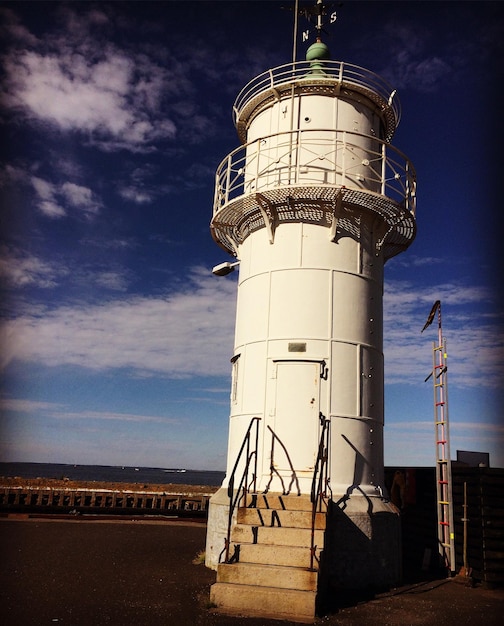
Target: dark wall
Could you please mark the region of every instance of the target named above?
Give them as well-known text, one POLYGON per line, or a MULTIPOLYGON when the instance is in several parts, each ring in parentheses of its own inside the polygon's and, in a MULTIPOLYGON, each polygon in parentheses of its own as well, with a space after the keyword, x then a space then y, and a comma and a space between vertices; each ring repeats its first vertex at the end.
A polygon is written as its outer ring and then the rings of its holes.
MULTIPOLYGON (((467 540, 467 564, 474 580, 479 581, 488 586, 504 586, 504 469, 469 467, 452 463, 453 507, 456 558, 453 572, 458 573, 464 565, 464 517, 468 520, 466 524, 467 540), (467 504, 467 516, 464 512, 464 483, 466 484, 467 504)), ((386 483, 391 498, 401 511, 403 566, 404 581, 412 581, 430 575, 438 575, 443 572, 439 557, 437 534, 437 501, 435 468, 423 468, 389 467, 385 469, 386 483)))

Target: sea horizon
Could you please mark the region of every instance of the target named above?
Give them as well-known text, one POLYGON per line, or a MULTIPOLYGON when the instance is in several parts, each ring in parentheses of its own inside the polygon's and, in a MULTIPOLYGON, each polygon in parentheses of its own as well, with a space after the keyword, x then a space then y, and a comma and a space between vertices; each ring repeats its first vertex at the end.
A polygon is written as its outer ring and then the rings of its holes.
POLYGON ((32 479, 42 478, 51 479, 65 479, 79 481, 114 482, 153 484, 178 484, 220 486, 225 476, 225 471, 207 470, 197 470, 185 468, 167 467, 155 467, 116 465, 100 465, 53 463, 23 462, 0 462, 0 477, 32 479))

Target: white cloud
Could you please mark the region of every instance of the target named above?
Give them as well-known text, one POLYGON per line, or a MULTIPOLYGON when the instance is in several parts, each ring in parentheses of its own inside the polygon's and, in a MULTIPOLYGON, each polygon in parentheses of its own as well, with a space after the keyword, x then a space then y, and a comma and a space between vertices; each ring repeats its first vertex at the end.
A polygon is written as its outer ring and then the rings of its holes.
POLYGON ((62 184, 60 192, 69 204, 74 207, 82 210, 83 212, 91 214, 96 214, 100 207, 100 203, 94 198, 94 194, 90 188, 79 185, 70 182, 66 182, 62 184))
POLYGON ((12 40, 23 43, 29 46, 37 45, 40 41, 34 35, 29 32, 27 28, 22 25, 21 22, 15 12, 5 7, 0 7, 0 16, 4 22, 0 27, 0 35, 7 41, 12 40))
POLYGON ((432 369, 432 343, 437 341, 437 321, 424 332, 420 332, 435 301, 441 298, 443 314, 443 333, 447 340, 448 360, 451 384, 470 387, 500 388, 504 374, 504 328, 502 316, 498 313, 488 316, 484 308, 491 306, 494 300, 494 293, 481 286, 461 286, 453 283, 420 289, 403 282, 387 281, 384 298, 385 375, 387 383, 399 383, 416 384, 428 376, 432 369))
MULTIPOLYGON (((42 314, 31 315, 27 313, 3 324, 4 365, 15 359, 42 363, 47 366, 74 365, 95 370, 128 368, 138 375, 160 374, 173 377, 185 377, 195 375, 227 375, 229 356, 232 350, 236 285, 232 279, 220 280, 199 270, 193 273, 187 283, 168 295, 148 297, 139 296, 117 299, 100 305, 62 306, 42 314)), ((443 293, 444 331, 448 338, 448 355, 451 386, 500 388, 504 372, 504 342, 501 317, 485 316, 478 307, 491 300, 491 295, 482 288, 447 285, 422 290, 389 281, 385 295, 385 382, 421 385, 432 369, 432 342, 438 338, 435 323, 421 335, 421 330, 434 301, 443 293)), ((123 275, 110 271, 95 275, 94 279, 109 289, 121 290, 127 286, 123 275)))
POLYGON ((38 196, 43 200, 52 200, 55 194, 54 185, 36 176, 32 176, 31 181, 34 188, 38 196))
POLYGON ((104 287, 111 290, 118 291, 125 291, 128 285, 128 281, 127 277, 124 272, 104 271, 106 272, 99 272, 95 274, 90 277, 99 286, 104 287))
MULTIPOLYGON (((481 420, 477 422, 453 422, 449 427, 460 436, 464 431, 467 436, 474 437, 475 432, 487 438, 491 438, 497 436, 504 436, 504 425, 495 424, 490 422, 485 422, 481 420)), ((387 430, 396 433, 402 432, 409 437, 414 433, 424 433, 433 434, 433 421, 422 420, 420 421, 399 421, 387 423, 387 430)))
MULTIPOLYGON (((64 261, 48 261, 20 249, 0 246, 0 278, 4 284, 5 288, 20 290, 29 287, 48 289, 62 286, 65 278, 67 288, 75 288, 82 289, 82 286, 96 285, 100 288, 110 291, 122 292, 126 291, 132 279, 133 273, 124 268, 102 270, 91 263, 76 263, 68 259, 64 261)), ((107 241, 106 248, 117 249, 132 247, 131 243, 120 240, 116 241, 107 241)), ((95 244, 94 239, 83 243, 88 246, 95 244)), ((32 301, 31 307, 34 312, 36 307, 32 301)), ((20 301, 16 305, 20 307, 20 301)), ((112 262, 108 264, 113 266, 112 262)))
POLYGON ((62 405, 56 403, 36 401, 26 399, 4 398, 0 398, 0 411, 23 412, 50 411, 62 410, 62 405))
POLYGON ((129 186, 122 187, 118 190, 120 195, 123 199, 140 204, 146 204, 151 202, 153 198, 153 194, 144 190, 140 187, 131 186, 131 185, 129 186))
POLYGON ((51 181, 20 167, 6 165, 0 172, 0 187, 6 187, 10 186, 14 188, 24 185, 30 186, 34 193, 34 203, 37 209, 45 216, 51 218, 63 218, 70 214, 88 217, 96 215, 102 206, 102 202, 91 188, 69 181, 51 181))
POLYGON ((424 59, 404 59, 402 63, 396 66, 396 79, 395 83, 402 88, 414 86, 417 90, 426 92, 433 91, 439 86, 446 77, 450 75, 452 69, 449 63, 437 57, 429 57, 424 59))
POLYGON ((232 345, 236 284, 231 280, 220 280, 201 271, 193 274, 192 280, 177 293, 161 297, 135 297, 124 300, 116 300, 105 304, 80 307, 63 306, 41 316, 24 315, 3 323, 1 330, 1 343, 3 347, 4 366, 13 360, 39 362, 47 366, 75 365, 93 370, 104 370, 110 368, 129 368, 139 375, 160 374, 175 377, 228 374, 228 366, 232 345))
MULTIPOLYGON (((434 462, 435 447, 433 422, 425 420, 419 421, 411 421, 404 419, 395 422, 387 421, 384 433, 386 465, 404 465, 407 458, 406 464, 411 467, 417 465, 430 465, 434 462)), ((460 422, 453 418, 450 422, 450 445, 451 459, 456 458, 456 450, 473 450, 477 449, 489 451, 492 465, 498 467, 502 467, 503 460, 504 426, 490 422, 485 422, 483 416, 476 422, 460 422)))
POLYGON ((438 265, 447 263, 447 257, 438 257, 418 256, 410 253, 406 255, 398 255, 387 262, 386 269, 398 267, 417 267, 438 265))
POLYGON ((63 267, 54 265, 42 260, 36 256, 27 254, 17 250, 11 250, 6 247, 0 248, 0 276, 6 283, 9 287, 22 288, 28 286, 35 286, 41 288, 50 288, 56 286, 58 278, 67 273, 67 270, 63 267))
POLYGON ((36 176, 32 176, 30 180, 36 194, 38 201, 37 207, 45 216, 52 218, 57 218, 64 217, 66 213, 65 209, 56 201, 56 193, 57 193, 55 185, 36 176))
POLYGON ((133 249, 138 246, 138 242, 134 238, 114 239, 100 239, 84 237, 80 242, 84 247, 92 247, 111 250, 124 250, 133 249))
POLYGON ((147 423, 145 422, 167 424, 168 422, 175 423, 179 421, 174 418, 167 418, 162 416, 138 414, 122 413, 107 411, 95 411, 85 410, 76 412, 60 410, 53 410, 52 415, 55 419, 74 420, 85 420, 86 422, 90 420, 107 421, 134 422, 147 423))
POLYGON ((58 420, 82 420, 87 423, 91 421, 109 421, 165 424, 170 423, 174 424, 179 423, 179 419, 158 415, 125 413, 110 411, 96 411, 88 410, 74 411, 68 410, 68 407, 63 404, 50 402, 36 401, 20 398, 11 398, 5 397, 0 399, 0 411, 2 414, 11 413, 36 415, 58 420))
POLYGON ((126 148, 135 151, 149 150, 153 141, 173 138, 176 133, 175 124, 159 111, 169 77, 168 71, 144 55, 128 53, 109 43, 105 45, 98 40, 77 38, 75 32, 70 32, 66 36, 48 37, 45 41, 24 50, 16 50, 7 55, 4 65, 6 75, 4 100, 7 106, 25 114, 27 118, 47 123, 63 131, 77 131, 84 134, 88 141, 106 149, 126 148))
MULTIPOLYGON (((375 41, 371 43, 377 50, 383 51, 385 57, 384 66, 377 72, 387 79, 395 88, 408 89, 421 92, 431 92, 438 89, 449 80, 454 80, 454 75, 457 62, 457 58, 450 50, 445 41, 434 40, 431 32, 419 31, 416 24, 406 17, 392 19, 382 30, 378 30, 374 35, 375 41)), ((366 40, 366 47, 369 47, 370 42, 366 40)))
POLYGON ((233 52, 217 50, 204 38, 188 41, 150 41, 148 36, 139 41, 138 35, 142 28, 155 28, 160 25, 133 22, 127 17, 109 7, 100 10, 59 6, 53 10, 57 17, 41 39, 34 37, 27 46, 28 30, 13 19, 7 25, 9 47, 4 59, 3 103, 23 119, 36 126, 39 130, 56 129, 63 133, 77 133, 85 144, 107 152, 126 150, 133 153, 147 153, 166 148, 165 142, 178 138, 177 151, 186 152, 189 145, 202 142, 216 135, 220 126, 216 119, 227 115, 215 101, 206 102, 206 87, 214 88, 216 79, 224 79, 224 88, 232 93, 257 70, 263 71, 264 47, 233 52))
POLYGON ((89 216, 97 214, 101 206, 101 203, 90 188, 68 181, 61 184, 53 183, 38 176, 31 176, 27 175, 36 194, 37 204, 38 209, 46 216, 52 218, 59 218, 68 215, 67 207, 80 210, 83 215, 89 216))

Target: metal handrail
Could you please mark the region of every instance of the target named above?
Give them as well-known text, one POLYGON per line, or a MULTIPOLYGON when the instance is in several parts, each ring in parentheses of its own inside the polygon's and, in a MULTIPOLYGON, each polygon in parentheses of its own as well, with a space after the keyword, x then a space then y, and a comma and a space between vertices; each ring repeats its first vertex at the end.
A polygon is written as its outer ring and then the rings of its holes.
POLYGON ((341 131, 325 128, 321 129, 299 129, 269 135, 243 145, 232 151, 217 167, 213 212, 214 216, 231 201, 253 194, 283 187, 301 186, 334 187, 345 187, 363 192, 378 193, 388 198, 414 215, 416 208, 416 172, 411 162, 402 152, 388 143, 375 137, 352 131, 341 131))
POLYGON ((287 89, 300 83, 313 81, 319 82, 326 81, 350 88, 355 88, 364 93, 368 92, 392 110, 396 127, 399 123, 401 115, 401 109, 399 100, 395 95, 395 91, 389 83, 380 76, 362 67, 340 61, 323 60, 321 71, 313 72, 312 62, 302 61, 281 65, 262 73, 251 80, 239 93, 233 106, 234 120, 236 124, 249 103, 262 94, 269 91, 277 95, 282 86, 287 89))
POLYGON ((271 484, 275 475, 279 478, 282 486, 282 495, 290 495, 293 484, 295 483, 297 490, 297 495, 301 496, 301 491, 298 478, 294 467, 286 446, 270 426, 266 426, 272 435, 271 443, 270 462, 270 478, 265 488, 264 493, 268 492, 271 484), (283 450, 285 455, 286 460, 291 470, 291 476, 289 485, 287 489, 285 487, 284 480, 275 466, 275 441, 277 441, 283 450))
POLYGON ((330 421, 320 414, 320 420, 322 428, 312 482, 310 498, 312 505, 311 547, 310 556, 310 569, 314 570, 314 562, 316 558, 315 531, 316 512, 322 512, 322 503, 327 497, 327 488, 329 484, 328 469, 329 431, 330 421))
POLYGON ((244 506, 246 506, 248 493, 251 487, 254 494, 256 490, 257 472, 257 453, 258 445, 259 425, 260 417, 253 417, 250 423, 244 438, 229 479, 227 491, 230 500, 228 518, 228 524, 224 550, 219 556, 219 563, 223 552, 225 552, 225 562, 229 562, 230 544, 230 540, 233 515, 235 510, 242 498, 244 499, 244 506), (245 450, 246 452, 245 467, 240 479, 239 485, 235 491, 234 487, 237 470, 245 450), (252 429, 255 423, 255 437, 254 446, 251 450, 251 443, 252 429), (251 480, 248 481, 250 467, 253 458, 254 462, 251 480))

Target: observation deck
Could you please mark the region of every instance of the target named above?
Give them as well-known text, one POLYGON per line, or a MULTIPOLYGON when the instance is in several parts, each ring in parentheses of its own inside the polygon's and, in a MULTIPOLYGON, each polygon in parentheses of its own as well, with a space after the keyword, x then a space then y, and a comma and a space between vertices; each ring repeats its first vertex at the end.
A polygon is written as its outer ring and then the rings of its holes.
POLYGON ((269 240, 273 243, 275 230, 280 224, 301 221, 327 227, 332 241, 343 235, 358 237, 360 217, 365 212, 380 220, 375 252, 386 260, 405 250, 414 239, 416 232, 416 174, 413 166, 406 156, 389 143, 400 120, 400 104, 389 84, 376 74, 358 66, 325 59, 292 63, 269 70, 250 81, 237 96, 233 108, 234 120, 242 145, 227 156, 217 168, 211 230, 214 239, 224 250, 238 257, 238 248, 251 233, 263 228, 267 230, 269 240), (334 127, 298 128, 259 137, 247 143, 248 131, 261 113, 279 102, 312 95, 347 100, 379 117, 381 124, 377 136, 334 127))

